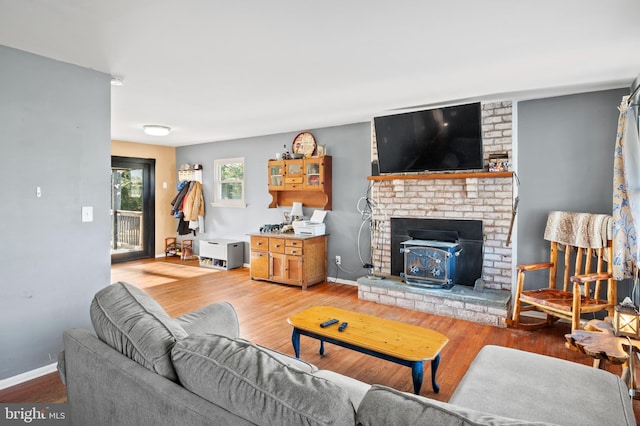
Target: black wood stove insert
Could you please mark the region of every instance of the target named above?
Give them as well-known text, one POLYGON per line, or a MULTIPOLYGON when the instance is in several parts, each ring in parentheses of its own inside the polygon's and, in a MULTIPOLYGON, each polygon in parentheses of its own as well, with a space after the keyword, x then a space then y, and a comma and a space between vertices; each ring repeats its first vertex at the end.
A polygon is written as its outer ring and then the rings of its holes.
POLYGON ((482 276, 483 254, 483 228, 481 220, 434 219, 413 218, 391 218, 391 274, 397 276, 405 276, 405 255, 406 247, 411 246, 410 240, 417 240, 415 246, 424 246, 430 244, 423 241, 432 242, 434 247, 442 248, 442 246, 453 247, 450 251, 455 254, 442 273, 453 274, 451 282, 445 283, 433 278, 429 268, 419 269, 427 264, 431 258, 426 261, 420 259, 420 255, 409 255, 408 275, 409 279, 405 278, 406 284, 432 286, 436 287, 442 283, 442 288, 449 288, 454 284, 470 286, 474 286, 476 280, 482 276), (411 273, 412 266, 415 273, 411 273), (414 265, 418 260, 418 266, 414 265))

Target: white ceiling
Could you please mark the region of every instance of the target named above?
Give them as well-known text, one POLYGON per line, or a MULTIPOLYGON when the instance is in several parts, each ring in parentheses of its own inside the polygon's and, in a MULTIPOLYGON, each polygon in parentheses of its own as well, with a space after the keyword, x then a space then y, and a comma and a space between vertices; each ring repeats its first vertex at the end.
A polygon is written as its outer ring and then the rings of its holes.
POLYGON ((177 146, 368 121, 374 116, 400 109, 477 100, 518 99, 628 86, 640 71, 640 2, 636 0, 390 0, 269 0, 224 1, 216 0, 0 0, 0 44, 123 77, 126 85, 112 88, 112 139, 177 146), (168 137, 146 136, 142 131, 142 124, 163 124, 174 129, 168 137))

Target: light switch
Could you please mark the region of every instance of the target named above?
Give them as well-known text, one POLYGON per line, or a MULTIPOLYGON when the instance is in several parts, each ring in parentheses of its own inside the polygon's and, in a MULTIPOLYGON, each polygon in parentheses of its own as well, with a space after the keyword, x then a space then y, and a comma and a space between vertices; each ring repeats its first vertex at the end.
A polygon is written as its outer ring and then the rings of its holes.
POLYGON ((162 185, 163 189, 167 189, 168 187, 168 186, 167 182, 163 182, 162 185))
POLYGON ((92 222, 93 220, 93 207, 91 206, 83 206, 82 209, 82 222, 92 222))
POLYGON ((39 185, 36 189, 36 194, 37 198, 40 198, 42 195, 41 187, 39 185))

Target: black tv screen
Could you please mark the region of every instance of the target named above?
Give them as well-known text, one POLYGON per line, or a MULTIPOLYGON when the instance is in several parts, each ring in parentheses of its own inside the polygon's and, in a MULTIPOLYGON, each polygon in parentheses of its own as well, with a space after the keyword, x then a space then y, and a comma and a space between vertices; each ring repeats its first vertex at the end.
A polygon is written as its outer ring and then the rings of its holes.
POLYGON ((375 117, 374 121, 378 158, 379 172, 386 173, 467 170, 484 169, 482 142, 481 113, 480 103, 468 104, 386 116, 375 117))

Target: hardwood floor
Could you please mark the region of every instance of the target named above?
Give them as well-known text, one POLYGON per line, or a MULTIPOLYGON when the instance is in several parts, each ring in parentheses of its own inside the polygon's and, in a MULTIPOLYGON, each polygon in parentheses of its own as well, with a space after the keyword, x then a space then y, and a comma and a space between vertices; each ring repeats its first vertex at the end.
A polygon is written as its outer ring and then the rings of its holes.
MULTIPOLYGON (((563 335, 570 332, 570 325, 563 323, 537 331, 528 331, 500 328, 363 301, 357 298, 357 287, 330 282, 319 284, 304 292, 299 288, 251 280, 246 268, 210 273, 197 273, 197 262, 169 258, 145 260, 114 265, 112 269, 112 281, 125 281, 140 286, 161 304, 171 316, 177 316, 217 301, 229 301, 237 310, 240 320, 242 337, 264 346, 292 355, 291 328, 286 321, 289 315, 315 305, 329 305, 438 330, 450 339, 442 351, 438 379, 441 390, 438 394, 434 394, 427 379, 423 385, 421 395, 443 401, 448 400, 476 354, 484 345, 491 344, 516 348, 590 365, 592 360, 584 355, 567 349, 563 335), (166 262, 194 268, 166 268, 166 262), (142 267, 146 264, 162 262, 161 268, 142 267), (157 285, 147 286, 153 280, 158 281, 157 285)), ((353 351, 327 344, 324 356, 318 355, 318 341, 301 336, 301 357, 322 369, 330 369, 368 383, 378 383, 408 392, 412 392, 411 369, 353 351)), ((55 373, 0 391, 0 402, 64 402, 66 398, 64 387, 55 373)), ((636 418, 640 419, 640 401, 633 401, 636 418)), ((615 374, 620 374, 620 368, 613 366, 608 369, 615 374)), ((425 365, 425 378, 431 374, 425 365)))

